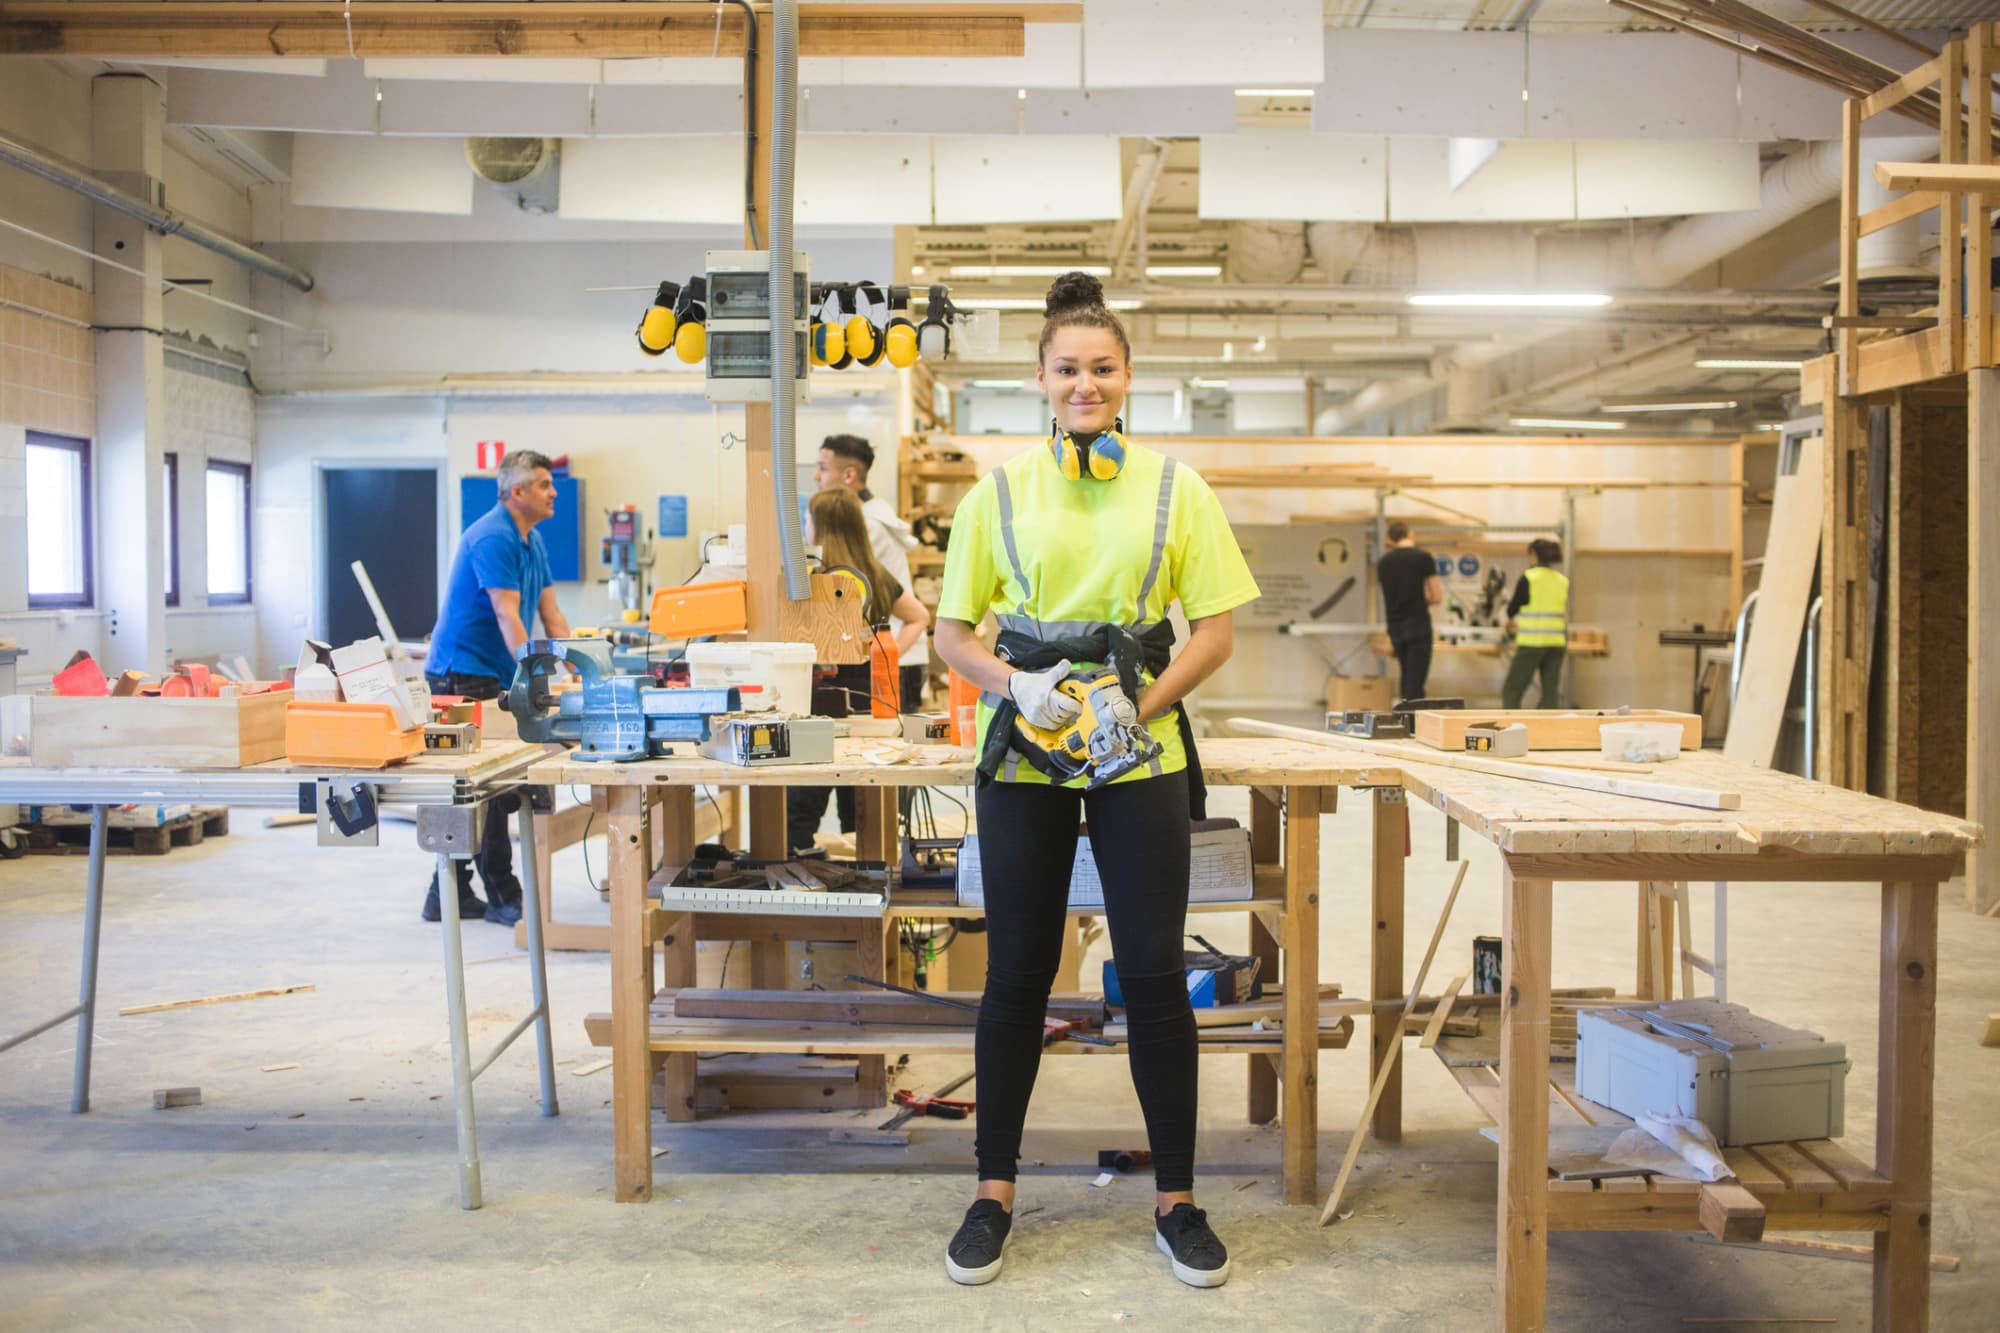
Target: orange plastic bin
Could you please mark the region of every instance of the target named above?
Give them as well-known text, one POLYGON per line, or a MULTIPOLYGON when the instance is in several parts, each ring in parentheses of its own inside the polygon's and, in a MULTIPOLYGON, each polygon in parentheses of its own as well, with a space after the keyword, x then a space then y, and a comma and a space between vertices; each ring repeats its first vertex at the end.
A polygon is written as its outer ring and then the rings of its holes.
POLYGON ((423 751, 423 728, 402 730, 389 704, 293 700, 286 708, 286 757, 291 763, 311 766, 381 768, 423 751))

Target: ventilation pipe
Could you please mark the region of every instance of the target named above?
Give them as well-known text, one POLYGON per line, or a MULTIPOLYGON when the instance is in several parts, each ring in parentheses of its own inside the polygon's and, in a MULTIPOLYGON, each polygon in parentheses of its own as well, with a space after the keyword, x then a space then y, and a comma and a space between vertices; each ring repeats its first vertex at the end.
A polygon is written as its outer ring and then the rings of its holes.
POLYGON ((1285 285, 1296 281, 1302 272, 1306 254, 1306 224, 1302 222, 1248 220, 1231 222, 1229 226, 1227 280, 1234 283, 1285 285))
POLYGON ((55 156, 5 134, 0 134, 0 160, 136 219, 165 236, 177 236, 306 293, 314 289, 313 277, 205 224, 124 192, 55 156))
POLYGON ((770 358, 772 369, 772 466, 782 566, 787 597, 794 602, 810 599, 811 589, 806 567, 797 491, 796 440, 793 217, 798 88, 798 0, 775 0, 772 10, 774 25, 768 243, 769 249, 770 358))
POLYGON ((468 165, 478 178, 514 198, 520 210, 539 214, 556 213, 559 201, 560 140, 553 138, 523 137, 468 137, 464 146, 468 165))

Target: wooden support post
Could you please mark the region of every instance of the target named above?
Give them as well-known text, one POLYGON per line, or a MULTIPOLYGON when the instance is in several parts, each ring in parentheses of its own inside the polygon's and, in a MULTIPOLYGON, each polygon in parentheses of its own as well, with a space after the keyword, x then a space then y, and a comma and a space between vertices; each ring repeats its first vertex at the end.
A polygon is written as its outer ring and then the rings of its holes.
POLYGON ((1856 791, 1866 788, 1867 722, 1867 673, 1872 638, 1867 604, 1869 408, 1864 400, 1841 399, 1824 403, 1823 472, 1823 518, 1820 537, 1820 584, 1822 601, 1818 638, 1818 732, 1814 776, 1822 782, 1856 791))
MULTIPOLYGON (((886 980, 889 935, 896 927, 895 917, 886 917, 878 923, 865 920, 861 922, 857 940, 857 975, 879 980, 886 980)), ((865 1105, 880 1106, 887 1101, 886 1058, 879 1055, 863 1055, 858 1060, 857 1079, 860 1095, 867 1099, 865 1105)))
POLYGON ((1876 1170, 1891 1181, 1888 1228, 1874 1237, 1874 1328, 1880 1333, 1927 1328, 1930 1256, 1938 886, 1933 883, 1892 883, 1883 885, 1876 1148, 1876 1170))
MULTIPOLYGON (((1967 642, 1966 817, 1989 830, 2000 830, 2000 694, 1982 674, 1982 666, 2000 665, 2000 530, 1991 517, 2000 501, 2000 369, 1986 368, 1968 371, 1969 401, 1967 512, 1968 570, 1966 608, 1967 642)), ((1976 849, 1967 853, 1967 909, 1982 915, 2000 900, 2000 857, 1990 850, 1976 849)))
POLYGON ((1285 1008, 1283 1042, 1282 1117, 1285 1199, 1291 1205, 1317 1202, 1317 1077, 1319 1046, 1319 955, 1320 791, 1316 786, 1286 788, 1285 859, 1287 894, 1283 922, 1285 1008))
POLYGON ((1552 937, 1552 883, 1516 877, 1510 867, 1503 876, 1503 960, 1500 1079, 1501 1089, 1497 1256, 1498 1326, 1506 1333, 1532 1333, 1545 1325, 1548 1208, 1549 1030, 1551 1002, 1549 969, 1552 937))
MULTIPOLYGON (((1281 811, 1266 791, 1254 788, 1251 794, 1250 828, 1253 865, 1266 866, 1280 864, 1282 851, 1281 811)), ((1278 1074, 1269 1061, 1257 1055, 1248 1056, 1248 1120, 1254 1124, 1267 1124, 1278 1116, 1278 1074)), ((1260 974, 1267 978, 1279 977, 1278 935, 1264 913, 1252 913, 1249 929, 1249 951, 1261 960, 1260 974)))
POLYGON ((610 791, 608 872, 612 893, 611 982, 614 1019, 612 1032, 615 1197, 618 1202, 645 1202, 652 1196, 649 1023, 652 994, 651 944, 647 931, 645 893, 649 872, 645 788, 619 785, 610 791))
MULTIPOLYGON (((1840 279, 1836 312, 1843 317, 1858 316, 1858 249, 1859 233, 1858 198, 1860 163, 1861 109, 1859 100, 1851 98, 1843 104, 1843 121, 1839 240, 1840 248, 1840 279)), ((1836 331, 1836 392, 1827 396, 1824 406, 1830 412, 1835 404, 1835 397, 1855 392, 1857 329, 1845 325, 1836 331)))
MULTIPOLYGON (((1939 324, 1943 369, 1948 373, 1962 370, 1968 363, 1964 355, 1964 313, 1966 305, 1965 256, 1961 250, 1967 197, 1947 190, 1939 196, 1939 324)), ((1965 70, 1963 42, 1951 41, 1942 52, 1940 164, 1962 164, 1965 160, 1961 93, 1965 70)), ((1975 194, 1971 199, 1974 214, 1983 221, 1989 203, 1975 194)))
MULTIPOLYGON (((662 865, 683 865, 691 858, 695 844, 695 792, 690 787, 664 787, 655 789, 664 797, 659 810, 661 861, 662 865)), ((697 923, 693 914, 683 913, 669 919, 661 944, 663 959, 663 984, 670 989, 697 985, 697 923)), ((664 1055, 664 1113, 669 1121, 693 1121, 697 1114, 697 1062, 695 1054, 678 1052, 664 1055)))
MULTIPOLYGON (((1401 787, 1383 787, 1373 789, 1373 838, 1371 892, 1371 950, 1370 999, 1393 1000, 1404 997, 1403 974, 1405 915, 1405 853, 1407 830, 1407 799, 1401 787)), ((1393 1070, 1377 1104, 1371 1131, 1379 1140, 1400 1140, 1402 1123, 1402 1070, 1393 1070)), ((1369 1075, 1371 1083, 1403 1039, 1401 1020, 1393 1013, 1377 1012, 1371 1019, 1369 1075)))
POLYGON ((1672 999, 1674 994, 1674 951, 1676 898, 1669 883, 1641 882, 1638 887, 1637 958, 1634 995, 1649 1001, 1660 1002, 1672 999))
MULTIPOLYGON (((1973 200, 1967 251, 1966 280, 1970 296, 1963 366, 1976 369, 1993 365, 1997 359, 1993 335, 1991 261, 1993 257, 1988 201, 1973 200)), ((1990 22, 1974 25, 1967 39, 1969 84, 1969 162, 1977 167, 1994 163, 1992 86, 1995 25, 1990 22)))

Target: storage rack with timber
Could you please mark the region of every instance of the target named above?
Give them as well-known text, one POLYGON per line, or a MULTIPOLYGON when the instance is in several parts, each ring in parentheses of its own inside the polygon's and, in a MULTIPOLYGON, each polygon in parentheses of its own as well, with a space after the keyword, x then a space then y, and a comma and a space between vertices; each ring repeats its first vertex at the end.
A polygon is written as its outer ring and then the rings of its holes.
MULTIPOLYGON (((697 940, 826 938, 829 919, 665 910, 655 893, 692 854, 695 789, 698 784, 735 784, 781 790, 788 785, 851 785, 859 788, 857 849, 862 859, 895 861, 897 787, 966 787, 974 778, 970 751, 925 746, 914 762, 885 766, 866 761, 867 742, 842 740, 832 764, 740 769, 690 756, 614 765, 551 758, 536 767, 530 781, 597 787, 607 806, 610 853, 612 1006, 588 1021, 592 1035, 612 1047, 616 1198, 643 1202, 652 1191, 650 1085, 663 1067, 667 1119, 694 1119, 697 1052, 782 1052, 863 1057, 862 1080, 880 1096, 885 1090, 881 1058, 905 1053, 971 1053, 973 1029, 752 1019, 707 1020, 676 1015, 674 995, 693 986, 697 940), (667 825, 656 844, 655 819, 667 825)), ((1261 975, 1283 987, 1280 1031, 1211 1029, 1203 1053, 1246 1055, 1251 1063, 1247 1112, 1253 1122, 1281 1121, 1286 1198, 1294 1203, 1312 1202, 1316 1189, 1317 1050, 1343 1047, 1352 1033, 1352 1006, 1323 998, 1319 975, 1319 820, 1335 811, 1337 787, 1370 785, 1347 758, 1311 745, 1235 738, 1205 741, 1200 751, 1208 785, 1250 787, 1254 898, 1239 902, 1199 904, 1192 911, 1241 911, 1251 914, 1251 951, 1262 961, 1261 975)), ((939 917, 971 912, 892 891, 886 918, 850 918, 861 974, 881 979, 888 972, 886 936, 898 916, 939 917)), ((1404 849, 1403 794, 1391 774, 1376 799, 1384 833, 1376 839, 1376 877, 1400 883, 1404 849)), ((1121 1054, 1125 1050, 1058 1041, 1051 1054, 1121 1054)), ((759 976, 757 988, 783 989, 783 978, 759 976)))
MULTIPOLYGON (((2000 27, 1985 21, 1891 85, 1846 104, 1840 229, 1841 271, 1837 313, 1826 318, 1836 350, 1802 367, 1802 400, 1824 411, 1825 502, 1819 566, 1825 616, 1819 639, 1816 773, 1827 781, 1990 824, 2000 819, 2000 693, 1989 679, 2000 638, 2000 541, 1990 527, 2000 507, 2000 341, 1992 216, 2000 201, 2000 145, 1995 144, 1994 77, 2000 70, 2000 27), (1899 303, 1863 286, 1858 242, 1871 233, 1927 213, 1937 215, 1940 238, 1937 284, 1899 303), (1883 206, 1861 212, 1861 138, 1867 123, 1886 116, 1935 126, 1939 145, 1935 163, 1876 162, 1873 175, 1894 196, 1883 206), (1879 615, 1886 652, 1873 652, 1879 615), (1878 588, 1871 570, 1887 571, 1878 588)), ((2000 857, 1975 851, 1966 873, 1966 907, 1981 914, 2000 911, 2000 857)))

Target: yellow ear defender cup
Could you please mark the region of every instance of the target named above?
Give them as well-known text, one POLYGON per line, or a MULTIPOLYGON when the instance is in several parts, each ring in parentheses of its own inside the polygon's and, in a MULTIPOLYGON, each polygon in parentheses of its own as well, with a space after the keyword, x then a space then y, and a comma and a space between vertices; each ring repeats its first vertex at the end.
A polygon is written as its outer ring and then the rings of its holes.
POLYGON ((1122 419, 1116 419, 1112 429, 1093 436, 1076 437, 1056 425, 1052 426, 1051 447, 1063 476, 1069 480, 1078 480, 1086 474, 1097 480, 1108 481, 1120 475, 1126 459, 1126 446, 1122 434, 1122 419))
POLYGON ((849 292, 851 317, 846 321, 845 330, 848 350, 855 362, 865 367, 871 367, 880 361, 884 350, 880 330, 872 319, 873 303, 870 293, 879 296, 879 290, 868 284, 864 284, 849 292))
POLYGON ((810 336, 810 352, 812 363, 818 366, 826 366, 845 360, 845 336, 840 325, 816 322, 811 325, 810 336))
POLYGON ((893 316, 884 334, 885 355, 890 364, 898 369, 911 367, 919 358, 917 326, 903 316, 893 316))
POLYGON ((706 334, 705 325, 699 322, 688 322, 681 325, 674 335, 673 345, 676 356, 684 363, 697 364, 705 358, 706 348, 706 334))
POLYGON ((696 364, 704 359, 706 351, 705 307, 706 279, 694 276, 680 289, 674 311, 677 323, 672 336, 672 346, 677 357, 686 364, 696 364))
POLYGON ((650 356, 660 356, 671 346, 678 321, 673 308, 680 295, 680 287, 672 282, 661 282, 653 302, 644 313, 635 334, 642 352, 650 356))

